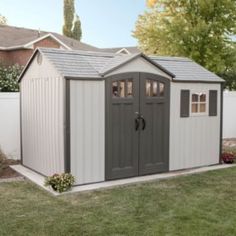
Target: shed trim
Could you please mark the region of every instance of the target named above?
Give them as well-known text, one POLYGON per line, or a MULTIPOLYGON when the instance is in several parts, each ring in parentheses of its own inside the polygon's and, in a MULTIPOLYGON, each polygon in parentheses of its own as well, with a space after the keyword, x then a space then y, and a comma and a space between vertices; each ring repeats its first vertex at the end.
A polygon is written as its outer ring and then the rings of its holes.
POLYGON ((20 102, 19 100, 20 104, 19 110, 20 112, 20 161, 23 166, 23 141, 22 126, 22 94, 20 91, 20 102))
POLYGON ((77 77, 65 76, 63 77, 67 80, 81 80, 85 81, 83 80, 94 81, 102 81, 106 79, 108 77, 79 77, 75 76, 77 77))
POLYGON ((70 130, 70 80, 66 80, 65 83, 65 102, 64 115, 65 119, 64 138, 64 169, 65 173, 70 173, 71 171, 71 150, 70 130))
POLYGON ((179 80, 173 79, 172 82, 177 83, 197 83, 212 84, 223 84, 226 82, 224 81, 214 81, 216 80, 211 81, 197 80, 179 80))
POLYGON ((219 163, 221 163, 222 149, 223 151, 222 147, 223 143, 223 103, 224 95, 223 97, 224 93, 223 95, 224 87, 222 83, 221 85, 221 91, 220 95, 221 93, 220 108, 220 140, 219 155, 219 163))

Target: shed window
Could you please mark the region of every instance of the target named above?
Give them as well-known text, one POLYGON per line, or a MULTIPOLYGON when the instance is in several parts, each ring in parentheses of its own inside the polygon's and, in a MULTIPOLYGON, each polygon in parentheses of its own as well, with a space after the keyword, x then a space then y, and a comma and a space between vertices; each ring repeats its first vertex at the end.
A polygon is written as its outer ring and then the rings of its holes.
POLYGON ((115 98, 119 97, 120 98, 125 98, 125 97, 129 98, 133 96, 133 80, 131 79, 127 79, 129 80, 124 80, 116 81, 112 82, 112 97, 115 98))
POLYGON ((202 114, 206 113, 206 93, 192 93, 191 99, 192 97, 191 104, 191 110, 192 114, 202 114))
POLYGON ((154 80, 146 80, 146 96, 149 97, 163 97, 164 95, 164 91, 165 87, 164 83, 158 82, 154 80))

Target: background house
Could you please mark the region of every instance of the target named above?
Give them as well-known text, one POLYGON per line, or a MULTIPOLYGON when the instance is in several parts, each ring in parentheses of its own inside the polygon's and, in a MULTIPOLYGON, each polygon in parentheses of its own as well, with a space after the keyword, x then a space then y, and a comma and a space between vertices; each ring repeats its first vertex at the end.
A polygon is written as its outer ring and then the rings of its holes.
POLYGON ((70 50, 72 49, 75 50, 98 51, 99 49, 90 45, 89 45, 56 33, 42 31, 16 27, 5 25, 0 25, 0 63, 5 65, 9 65, 18 64, 24 66, 27 62, 31 56, 35 48, 40 47, 58 48, 70 50))

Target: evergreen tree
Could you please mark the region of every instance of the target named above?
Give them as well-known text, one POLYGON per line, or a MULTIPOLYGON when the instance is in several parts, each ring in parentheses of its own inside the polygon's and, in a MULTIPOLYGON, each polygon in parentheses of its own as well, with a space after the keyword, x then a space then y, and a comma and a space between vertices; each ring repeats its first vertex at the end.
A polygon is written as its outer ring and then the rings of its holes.
POLYGON ((76 19, 74 23, 73 31, 72 32, 72 36, 73 38, 78 40, 80 41, 82 36, 81 23, 78 15, 76 15, 76 19))
POLYGON ((0 25, 6 25, 7 23, 7 19, 3 16, 0 14, 0 25))
POLYGON ((74 0, 64 0, 64 20, 63 33, 65 36, 73 38, 80 41, 81 40, 82 32, 81 27, 81 23, 79 18, 77 14, 75 17, 75 11, 74 0))
POLYGON ((63 33, 65 36, 72 37, 72 30, 74 18, 74 14, 75 10, 74 5, 74 0, 64 0, 64 20, 63 33))

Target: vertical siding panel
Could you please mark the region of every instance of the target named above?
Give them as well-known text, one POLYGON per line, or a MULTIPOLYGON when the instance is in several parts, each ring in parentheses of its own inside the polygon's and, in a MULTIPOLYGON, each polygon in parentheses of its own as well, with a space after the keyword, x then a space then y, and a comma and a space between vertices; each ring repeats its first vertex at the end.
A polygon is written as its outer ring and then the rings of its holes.
POLYGON ((104 88, 105 84, 104 81, 71 81, 71 146, 71 172, 76 178, 76 184, 81 184, 104 181, 105 157, 104 158, 105 140, 105 129, 104 125, 105 105, 104 88))
POLYGON ((43 61, 42 65, 37 64, 36 59, 32 62, 31 66, 26 73, 21 83, 22 109, 22 128, 23 160, 23 164, 45 175, 51 175, 56 172, 64 172, 64 141, 63 106, 64 98, 63 87, 64 81, 45 57, 43 61))
MULTIPOLYGON (((205 84, 193 83, 189 84, 185 83, 171 83, 171 102, 170 125, 170 170, 174 170, 202 166, 206 165, 217 164, 219 159, 219 150, 220 128, 220 119, 219 114, 215 117, 209 117, 208 115, 200 116, 191 116, 187 118, 183 118, 179 117, 180 105, 180 99, 175 99, 180 96, 181 89, 187 89, 195 91, 208 91, 213 89, 218 91, 218 96, 220 92, 220 84, 205 84)), ((218 111, 220 108, 220 96, 218 99, 218 111)), ((206 109, 208 110, 208 106, 206 109)))

